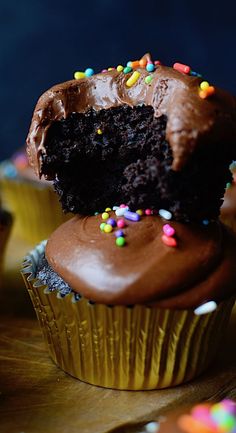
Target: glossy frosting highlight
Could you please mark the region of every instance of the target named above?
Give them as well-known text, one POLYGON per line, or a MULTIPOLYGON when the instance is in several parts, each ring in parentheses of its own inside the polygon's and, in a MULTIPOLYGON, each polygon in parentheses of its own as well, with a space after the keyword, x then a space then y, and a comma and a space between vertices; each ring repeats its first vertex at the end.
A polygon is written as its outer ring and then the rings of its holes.
POLYGON ((171 222, 176 231, 177 247, 173 248, 164 245, 161 239, 163 233, 162 229, 165 222, 159 216, 152 216, 142 217, 140 222, 127 222, 128 226, 124 230, 126 234, 127 244, 123 249, 116 246, 114 232, 108 234, 100 232, 101 215, 89 217, 76 216, 58 228, 50 237, 46 247, 46 256, 49 263, 52 267, 75 291, 80 293, 88 299, 99 303, 120 305, 143 304, 149 305, 153 304, 167 308, 193 308, 204 302, 211 300, 219 301, 227 298, 234 294, 236 282, 236 269, 235 265, 236 247, 235 239, 231 237, 225 227, 219 223, 212 223, 208 226, 187 225, 171 222))
MULTIPOLYGON (((235 98, 218 87, 213 95, 206 99, 200 99, 199 94, 199 85, 202 79, 179 72, 172 68, 164 66, 158 66, 153 73, 149 74, 145 68, 136 69, 141 74, 133 86, 129 87, 125 84, 133 72, 125 74, 116 70, 109 71, 78 80, 73 80, 54 86, 41 96, 36 106, 27 140, 27 149, 30 161, 39 177, 41 173, 41 155, 46 153, 45 144, 48 130, 53 121, 64 119, 73 112, 83 113, 90 109, 99 110, 127 104, 132 107, 142 104, 153 106, 154 116, 158 117, 164 114, 168 117, 166 132, 166 138, 172 148, 173 156, 172 170, 181 170, 198 146, 206 145, 212 142, 222 142, 222 146, 234 146, 236 139, 236 102, 235 98), (145 83, 145 79, 149 75, 153 76, 150 85, 145 83)), ((148 58, 147 54, 142 58, 148 58)))

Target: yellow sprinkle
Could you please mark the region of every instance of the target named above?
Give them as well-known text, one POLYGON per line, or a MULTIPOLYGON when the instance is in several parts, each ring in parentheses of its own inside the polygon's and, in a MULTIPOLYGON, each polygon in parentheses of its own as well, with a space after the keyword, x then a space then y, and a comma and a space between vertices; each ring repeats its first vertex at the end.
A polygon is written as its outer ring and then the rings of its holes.
POLYGON ((85 77, 86 76, 84 72, 75 72, 74 75, 75 80, 76 79, 80 79, 85 77))
POLYGON ((109 213, 105 212, 103 212, 102 215, 102 219, 105 220, 109 218, 109 213))
POLYGON ((109 66, 108 71, 111 71, 115 68, 110 67, 109 66))
POLYGON ((110 206, 109 208, 108 206, 105 210, 105 212, 110 212, 111 210, 110 206))
POLYGON ((117 69, 118 72, 122 72, 124 68, 122 65, 118 65, 116 69, 117 69))
POLYGON ((99 129, 97 129, 97 133, 98 135, 102 135, 102 131, 99 127, 99 129))
POLYGON ((141 74, 137 71, 134 71, 133 73, 127 81, 126 84, 126 86, 130 87, 134 85, 137 81, 140 75, 141 74))
POLYGON ((108 233, 112 232, 113 228, 112 225, 108 224, 106 224, 104 228, 104 232, 107 233, 108 233))
POLYGON ((141 216, 143 215, 143 210, 142 209, 138 209, 137 211, 136 209, 136 213, 141 216))
POLYGON ((200 85, 200 89, 203 90, 203 91, 208 89, 209 85, 210 84, 206 81, 202 81, 200 85))

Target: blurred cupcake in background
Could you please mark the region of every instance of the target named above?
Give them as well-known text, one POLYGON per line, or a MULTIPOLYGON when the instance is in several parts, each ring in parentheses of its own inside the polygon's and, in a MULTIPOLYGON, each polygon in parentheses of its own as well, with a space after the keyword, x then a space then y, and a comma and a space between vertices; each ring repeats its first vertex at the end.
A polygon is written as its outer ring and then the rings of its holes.
POLYGON ((9 237, 12 225, 13 219, 11 213, 3 209, 2 210, 1 203, 0 204, 0 287, 2 286, 3 274, 4 262, 6 247, 9 237))
POLYGON ((69 215, 64 214, 61 208, 58 198, 53 189, 52 182, 39 180, 34 173, 33 169, 29 166, 26 151, 22 148, 13 155, 11 159, 3 161, 0 165, 0 185, 4 207, 10 211, 14 217, 14 221, 13 236, 33 245, 43 239, 47 238, 52 231, 63 222, 69 219, 69 215))
POLYGON ((227 183, 224 198, 223 204, 221 208, 220 219, 221 217, 222 222, 228 226, 233 229, 234 232, 236 232, 236 161, 233 161, 230 166, 230 170, 232 174, 232 181, 231 183, 227 183))

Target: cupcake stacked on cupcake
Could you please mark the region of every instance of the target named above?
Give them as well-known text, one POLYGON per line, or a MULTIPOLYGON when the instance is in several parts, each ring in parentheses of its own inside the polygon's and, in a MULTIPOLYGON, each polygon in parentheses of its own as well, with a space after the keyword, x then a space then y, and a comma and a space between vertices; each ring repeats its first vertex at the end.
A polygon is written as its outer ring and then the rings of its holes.
POLYGON ((84 381, 101 386, 123 389, 153 389, 176 385, 189 380, 202 372, 215 357, 234 302, 236 282, 236 272, 233 258, 236 252, 236 238, 217 220, 225 183, 230 180, 229 163, 233 159, 236 137, 236 114, 235 99, 225 92, 212 86, 187 66, 177 63, 172 68, 160 65, 147 54, 140 61, 128 62, 127 67, 110 68, 100 74, 76 73, 76 79, 56 86, 41 96, 35 109, 27 142, 29 159, 37 174, 53 181, 64 210, 75 213, 74 218, 62 225, 26 259, 22 272, 53 359, 66 372, 84 381), (217 170, 217 178, 213 179, 209 168, 213 163, 217 170))

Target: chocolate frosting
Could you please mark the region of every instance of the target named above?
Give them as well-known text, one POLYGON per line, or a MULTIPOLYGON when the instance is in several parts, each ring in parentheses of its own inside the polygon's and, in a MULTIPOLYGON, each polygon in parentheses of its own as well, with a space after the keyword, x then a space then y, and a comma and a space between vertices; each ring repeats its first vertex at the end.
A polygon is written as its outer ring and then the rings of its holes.
POLYGON ((100 231, 101 215, 89 217, 76 216, 58 228, 49 238, 46 248, 46 256, 49 263, 56 272, 71 286, 73 290, 80 293, 90 300, 101 303, 119 305, 142 304, 149 305, 154 304, 162 307, 183 309, 194 307, 209 300, 219 301, 228 297, 235 293, 236 281, 236 269, 235 265, 236 249, 235 239, 221 223, 212 223, 207 226, 187 225, 171 222, 176 231, 177 247, 175 248, 164 245, 161 239, 162 234, 163 220, 157 216, 142 217, 140 222, 129 222, 125 230, 126 234, 127 244, 123 249, 116 246, 114 232, 107 234, 100 231))
MULTIPOLYGON (((140 75, 136 83, 131 87, 126 87, 126 82, 132 73, 125 74, 116 70, 97 74, 91 77, 78 80, 73 80, 54 86, 41 96, 36 106, 27 140, 27 150, 30 162, 38 176, 41 176, 42 166, 41 155, 46 153, 45 144, 48 130, 53 121, 64 119, 73 112, 83 113, 92 108, 96 110, 105 109, 126 104, 133 107, 142 104, 153 106, 154 116, 158 117, 164 114, 168 117, 166 132, 166 138, 172 148, 173 156, 172 170, 181 170, 195 150, 200 146, 222 141, 222 146, 234 146, 236 139, 236 99, 226 92, 217 88, 214 95, 202 100, 199 96, 199 85, 202 79, 181 73, 171 67, 159 66, 151 74, 153 78, 150 85, 146 84, 144 80, 149 73, 145 69, 137 68, 140 75)), ((143 58, 150 58, 146 54, 143 58)))

